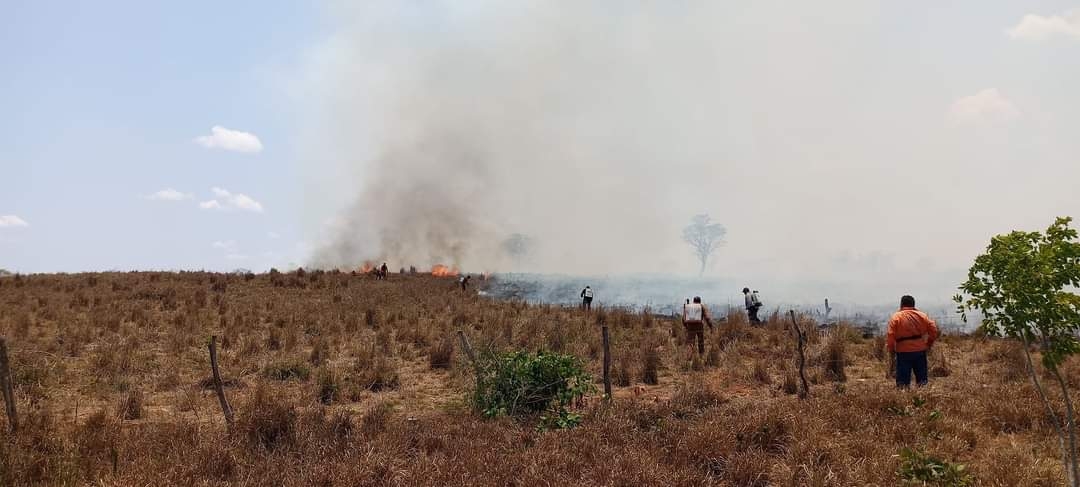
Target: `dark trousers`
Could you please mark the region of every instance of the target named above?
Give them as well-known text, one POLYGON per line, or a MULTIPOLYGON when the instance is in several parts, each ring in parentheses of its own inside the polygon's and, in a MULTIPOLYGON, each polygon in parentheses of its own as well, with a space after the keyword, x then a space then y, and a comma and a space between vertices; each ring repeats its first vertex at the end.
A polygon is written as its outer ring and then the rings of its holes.
POLYGON ((755 305, 748 310, 749 317, 749 321, 754 324, 762 323, 757 315, 757 314, 760 307, 755 305))
POLYGON ((591 305, 593 298, 591 297, 584 297, 582 303, 582 308, 586 310, 591 310, 591 305))
POLYGON ((910 386, 911 380, 911 373, 914 372, 917 385, 926 385, 928 381, 927 351, 921 351, 917 352, 896 352, 896 383, 898 387, 906 387, 910 386))
POLYGON ((704 324, 700 323, 684 323, 687 335, 687 343, 692 346, 696 340, 697 343, 699 355, 703 355, 705 350, 704 343, 704 324))

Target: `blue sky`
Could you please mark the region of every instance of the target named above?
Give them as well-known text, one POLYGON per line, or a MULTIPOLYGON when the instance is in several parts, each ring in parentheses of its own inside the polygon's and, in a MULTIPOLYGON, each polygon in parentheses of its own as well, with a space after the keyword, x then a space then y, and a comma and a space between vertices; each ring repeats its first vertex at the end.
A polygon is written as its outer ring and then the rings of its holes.
POLYGON ((15 215, 28 225, 5 228, 0 233, 0 268, 27 271, 65 271, 146 268, 262 268, 300 258, 296 245, 303 240, 297 226, 299 189, 290 105, 283 86, 319 33, 320 12, 304 2, 271 2, 15 1, 0 6, 0 105, 6 115, 0 119, 0 215, 15 215), (265 148, 258 154, 201 147, 192 139, 209 134, 213 125, 256 134, 265 148), (214 199, 213 187, 251 196, 264 210, 200 210, 198 203, 214 199), (157 201, 146 197, 169 187, 192 197, 179 201, 157 201))

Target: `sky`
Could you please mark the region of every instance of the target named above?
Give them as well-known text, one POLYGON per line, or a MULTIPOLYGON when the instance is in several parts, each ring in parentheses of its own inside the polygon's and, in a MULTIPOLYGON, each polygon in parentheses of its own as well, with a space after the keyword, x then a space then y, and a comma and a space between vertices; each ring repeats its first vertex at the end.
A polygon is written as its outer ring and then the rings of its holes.
POLYGON ((1080 3, 1065 1, 959 1, 913 4, 881 1, 777 2, 533 2, 444 0, 428 2, 4 2, 0 26, 0 179, 0 268, 26 272, 150 269, 263 269, 307 264, 354 265, 368 258, 424 266, 448 259, 467 269, 600 274, 635 273, 696 274, 697 264, 678 234, 693 214, 707 213, 727 227, 727 239, 706 272, 772 289, 786 299, 810 299, 825 289, 872 301, 904 292, 946 299, 993 234, 1046 228, 1055 216, 1080 215, 1080 62, 1080 3), (509 233, 529 234, 538 243, 532 259, 514 265, 500 254, 499 242, 509 233))

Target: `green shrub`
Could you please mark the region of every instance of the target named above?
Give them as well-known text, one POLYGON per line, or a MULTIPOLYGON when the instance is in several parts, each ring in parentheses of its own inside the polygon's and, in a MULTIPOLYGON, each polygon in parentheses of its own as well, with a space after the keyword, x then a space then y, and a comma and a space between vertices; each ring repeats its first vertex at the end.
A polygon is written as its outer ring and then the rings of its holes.
POLYGON ((934 457, 928 454, 915 450, 904 448, 900 452, 901 466, 896 473, 905 484, 914 485, 932 485, 954 487, 962 487, 973 485, 974 480, 970 474, 965 471, 965 465, 954 463, 934 457))
POLYGON ((580 359, 571 355, 546 352, 531 353, 519 351, 515 352, 483 354, 478 360, 476 386, 473 396, 473 406, 487 418, 504 415, 518 417, 541 413, 541 428, 568 428, 580 423, 580 416, 570 413, 567 409, 574 401, 595 390, 590 376, 584 371, 580 359))

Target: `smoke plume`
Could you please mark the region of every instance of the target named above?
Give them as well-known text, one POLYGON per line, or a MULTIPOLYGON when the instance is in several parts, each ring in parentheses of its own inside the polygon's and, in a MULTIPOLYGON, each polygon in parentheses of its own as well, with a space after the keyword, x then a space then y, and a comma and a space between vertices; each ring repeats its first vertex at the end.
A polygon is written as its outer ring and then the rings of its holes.
MULTIPOLYGON (((1016 228, 1042 229, 1056 215, 1080 208, 1067 183, 1080 171, 1064 162, 1072 144, 1027 122, 1029 115, 1018 101, 1017 117, 961 124, 948 114, 955 100, 1019 74, 994 69, 995 79, 959 83, 941 73, 991 71, 977 59, 960 58, 966 45, 952 46, 957 34, 921 17, 898 19, 885 1, 807 2, 541 2, 445 0, 432 2, 345 2, 327 10, 335 34, 313 50, 304 97, 311 109, 306 158, 309 214, 326 223, 311 261, 315 265, 353 267, 368 259, 388 261, 392 267, 449 264, 463 269, 581 274, 654 273, 697 274, 696 258, 680 236, 693 215, 706 213, 727 228, 726 240, 704 274, 740 282, 810 283, 796 292, 819 301, 821 283, 837 283, 885 303, 905 292, 947 300, 971 261, 992 235, 1016 228), (1020 205, 1007 198, 972 198, 989 187, 1031 188, 1020 205), (516 234, 529 244, 524 255, 507 255, 506 240, 516 234), (1062 176, 1051 180, 1038 176, 1045 170, 1062 176), (909 49, 918 40, 934 49, 909 49)), ((990 27, 993 42, 1004 42, 998 27, 990 27)), ((961 26, 970 19, 956 12, 961 26)))

